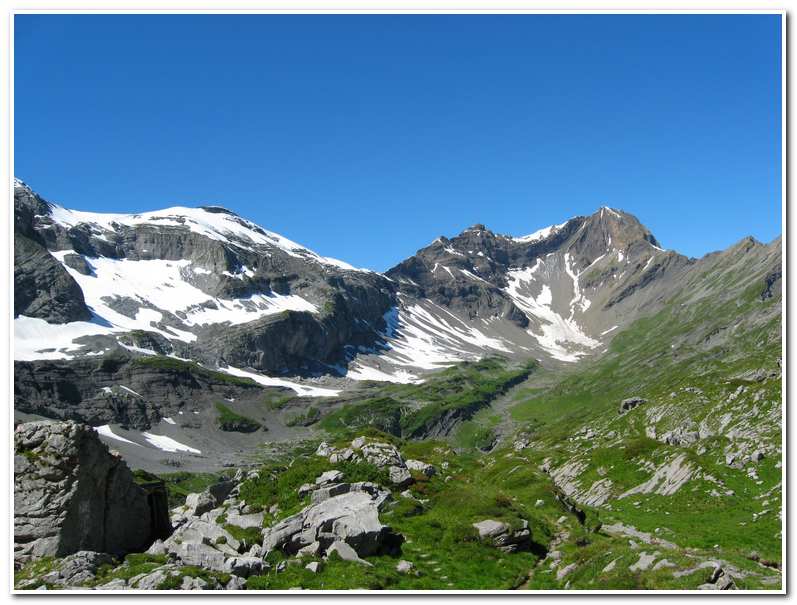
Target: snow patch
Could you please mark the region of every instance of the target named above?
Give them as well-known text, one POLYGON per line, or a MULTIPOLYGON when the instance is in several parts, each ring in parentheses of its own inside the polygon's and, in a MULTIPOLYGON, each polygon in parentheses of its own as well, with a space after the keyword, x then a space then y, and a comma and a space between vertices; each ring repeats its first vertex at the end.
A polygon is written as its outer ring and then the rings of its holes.
POLYGON ((449 246, 444 248, 445 251, 453 255, 457 255, 460 256, 465 257, 466 255, 452 247, 453 246, 449 246))
MULTIPOLYGON (((553 297, 551 289, 547 284, 541 284, 540 292, 537 296, 531 295, 531 287, 535 282, 535 274, 542 264, 539 258, 534 267, 510 270, 507 274, 509 285, 504 289, 513 301, 530 319, 538 321, 541 334, 532 330, 528 331, 551 356, 562 361, 575 362, 583 354, 578 348, 595 349, 600 343, 586 335, 574 320, 572 312, 570 318, 564 318, 553 309, 553 297)), ((577 289, 574 301, 578 301, 579 293, 577 289)), ((570 264, 566 255, 565 261, 566 267, 570 264)), ((575 302, 571 302, 572 310, 575 302)), ((577 284, 577 277, 573 282, 577 284)))
POLYGON ((94 427, 94 430, 101 436, 118 441, 123 442, 142 447, 141 445, 125 438, 115 434, 111 429, 110 425, 101 425, 103 426, 94 427))
POLYGON ((142 437, 153 446, 161 450, 172 453, 181 452, 186 452, 196 454, 201 454, 200 450, 181 443, 170 437, 155 434, 147 432, 143 432, 142 437))
POLYGON ((404 369, 397 369, 389 372, 357 363, 354 368, 347 371, 346 377, 358 381, 370 381, 391 382, 404 384, 417 383, 421 382, 418 377, 404 369))
POLYGON ((528 235, 519 237, 512 237, 513 241, 523 243, 530 243, 546 239, 560 230, 569 222, 569 220, 557 225, 552 225, 538 230, 528 235))
POLYGON ((511 353, 504 340, 490 337, 441 306, 427 300, 423 302, 406 306, 394 307, 383 316, 388 327, 384 334, 389 351, 381 356, 390 362, 401 366, 432 370, 447 366, 460 361, 477 359, 484 355, 486 348, 511 353))
POLYGON ((283 379, 271 377, 255 372, 229 366, 225 368, 219 368, 220 371, 236 376, 253 379, 256 382, 265 386, 280 386, 289 388, 295 391, 299 396, 312 397, 329 397, 339 395, 341 391, 334 389, 308 386, 296 383, 283 379))

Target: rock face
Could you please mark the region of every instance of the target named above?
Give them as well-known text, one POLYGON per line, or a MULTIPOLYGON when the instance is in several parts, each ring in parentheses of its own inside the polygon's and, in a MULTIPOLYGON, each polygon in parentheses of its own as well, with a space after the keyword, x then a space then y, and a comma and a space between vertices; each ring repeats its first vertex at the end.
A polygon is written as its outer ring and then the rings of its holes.
POLYGON ((63 323, 73 321, 88 321, 92 316, 85 304, 82 290, 61 264, 56 261, 42 245, 18 233, 15 238, 14 253, 14 317, 21 315, 42 319, 51 323, 63 323))
POLYGON ((41 421, 19 424, 14 433, 15 456, 14 493, 15 521, 14 540, 15 562, 45 556, 63 556, 80 551, 94 551, 122 555, 129 552, 145 550, 155 539, 167 536, 171 529, 163 484, 158 483, 142 486, 136 483, 130 470, 120 458, 112 454, 90 427, 72 422, 41 421))
MULTIPOLYGON (((175 415, 182 411, 212 406, 221 399, 233 398, 240 402, 260 400, 265 388, 253 382, 226 380, 224 376, 192 364, 177 362, 163 365, 143 363, 128 351, 118 348, 115 353, 99 357, 88 357, 69 361, 41 360, 15 363, 15 376, 14 405, 17 410, 59 419, 69 419, 96 425, 116 423, 127 427, 144 430, 159 422, 162 417, 175 415)), ((274 393, 291 392, 284 389, 269 389, 274 393)))
POLYGON ((51 323, 60 323, 91 319, 91 314, 86 306, 82 290, 61 264, 48 252, 43 240, 34 227, 35 215, 50 212, 47 203, 29 189, 15 187, 14 279, 14 317, 21 315, 42 319, 51 323))

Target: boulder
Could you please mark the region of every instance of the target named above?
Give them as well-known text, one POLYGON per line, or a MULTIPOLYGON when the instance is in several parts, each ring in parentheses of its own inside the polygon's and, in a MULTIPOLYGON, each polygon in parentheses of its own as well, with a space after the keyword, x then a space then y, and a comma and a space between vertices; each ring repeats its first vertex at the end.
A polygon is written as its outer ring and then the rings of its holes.
POLYGON ((331 470, 325 472, 318 476, 315 480, 315 485, 320 486, 341 482, 343 478, 343 472, 336 470, 331 470))
POLYGON ((23 561, 44 556, 63 556, 86 550, 121 555, 145 550, 157 539, 167 537, 171 530, 163 483, 155 481, 143 486, 138 484, 124 461, 117 455, 113 455, 91 427, 73 422, 35 421, 18 425, 14 434, 14 508, 15 560, 23 561))
POLYGON ((129 586, 141 590, 153 590, 158 589, 161 584, 172 574, 168 573, 175 570, 177 566, 167 565, 156 569, 148 573, 142 574, 135 576, 129 580, 129 586))
POLYGON ((410 470, 416 471, 422 473, 428 477, 432 477, 436 474, 436 470, 434 466, 430 464, 417 460, 410 459, 406 461, 406 467, 410 470))
POLYGON ((408 469, 396 466, 389 466, 389 477, 391 482, 400 489, 404 489, 413 483, 413 479, 408 469))
POLYGON ((336 553, 342 560, 359 563, 370 567, 372 564, 360 558, 355 550, 350 546, 344 542, 336 541, 327 549, 327 558, 333 553, 336 553))
POLYGON ((700 440, 700 433, 696 426, 681 426, 662 435, 661 440, 668 445, 685 446, 695 443, 700 440))
POLYGON ((162 540, 158 539, 147 549, 146 553, 152 555, 164 555, 168 552, 162 540))
POLYGON ((505 523, 489 519, 476 523, 472 523, 473 527, 477 529, 480 539, 491 538, 504 533, 508 530, 508 525, 505 523))
POLYGON ((563 579, 568 575, 577 569, 577 563, 572 563, 558 570, 556 576, 557 580, 561 581, 563 579))
POLYGON ((186 496, 185 505, 186 509, 185 514, 190 517, 194 516, 198 517, 216 507, 216 501, 211 494, 206 491, 199 493, 191 493, 186 496))
POLYGON ((639 406, 640 405, 647 403, 646 399, 639 397, 631 397, 621 401, 619 409, 619 414, 622 415, 639 406))
POLYGON ((354 451, 350 448, 346 448, 339 451, 334 451, 329 457, 329 461, 333 463, 337 463, 345 461, 350 461, 358 458, 354 451))
POLYGON ((97 590, 124 590, 128 588, 127 581, 121 578, 116 578, 105 584, 97 586, 97 590))
POLYGON ((374 483, 364 482, 352 484, 342 483, 313 491, 313 503, 297 513, 264 530, 263 549, 267 551, 278 549, 290 555, 298 554, 327 555, 334 543, 346 545, 338 547, 338 554, 344 558, 350 548, 358 558, 392 550, 401 543, 401 537, 379 521, 379 511, 391 494, 374 483))
POLYGON ((340 483, 316 489, 311 495, 311 502, 316 504, 333 497, 349 492, 351 489, 351 484, 345 483, 340 483))
POLYGON ((179 590, 205 590, 209 589, 208 583, 201 578, 197 577, 184 576, 179 590))
MULTIPOLYGON (((256 557, 240 556, 240 551, 246 548, 219 524, 201 519, 195 518, 176 530, 173 535, 163 542, 162 548, 183 565, 193 565, 216 571, 230 573, 228 559, 232 558, 244 563, 256 557)), ((236 575, 244 575, 236 571, 236 575)))
POLYGON ((649 569, 652 564, 653 564, 657 557, 657 553, 649 554, 646 552, 641 552, 637 561, 629 567, 629 570, 633 572, 638 571, 643 571, 649 569))
POLYGON ((64 558, 56 569, 48 573, 42 578, 46 583, 64 587, 71 586, 81 586, 95 579, 95 574, 100 566, 113 563, 114 559, 110 554, 91 551, 79 551, 64 558))
POLYGON ((511 553, 529 549, 531 545, 531 534, 527 521, 523 520, 522 525, 519 529, 514 530, 506 523, 490 519, 471 524, 478 532, 480 540, 490 544, 505 552, 511 553))
POLYGON ((331 446, 325 442, 321 442, 318 447, 315 453, 318 457, 319 456, 327 458, 334 453, 335 449, 331 446))
POLYGON ((227 523, 242 528, 257 528, 262 527, 264 519, 264 513, 241 514, 233 509, 227 511, 227 523))
POLYGON ((379 468, 384 468, 394 466, 402 468, 407 468, 398 449, 390 444, 379 442, 364 444, 360 450, 367 462, 373 464, 379 468))
POLYGON ((175 544, 171 551, 183 565, 190 565, 221 572, 225 571, 226 555, 222 552, 209 545, 202 543, 194 543, 190 542, 186 543, 175 544))

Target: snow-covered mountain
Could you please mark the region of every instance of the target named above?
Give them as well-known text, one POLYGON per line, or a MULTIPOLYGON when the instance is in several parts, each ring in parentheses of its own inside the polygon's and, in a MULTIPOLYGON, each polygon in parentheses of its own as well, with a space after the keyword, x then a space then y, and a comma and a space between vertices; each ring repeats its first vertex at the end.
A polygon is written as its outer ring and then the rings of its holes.
POLYGON ((21 361, 41 359, 64 360, 103 354, 120 346, 142 354, 168 354, 219 367, 251 367, 267 373, 302 373, 324 371, 326 363, 341 358, 341 349, 350 343, 372 345, 378 332, 386 327, 382 316, 390 310, 394 295, 386 278, 323 256, 218 207, 176 208, 138 214, 106 214, 72 211, 44 201, 20 181, 15 182, 17 237, 15 283, 15 358, 21 361), (32 255, 42 260, 34 264, 27 261, 32 255))
POLYGON ((577 217, 523 237, 498 236, 479 224, 450 239, 441 237, 382 276, 318 254, 219 207, 178 207, 138 214, 107 214, 73 211, 45 201, 18 179, 15 188, 18 240, 28 240, 18 254, 15 359, 25 361, 102 355, 118 346, 143 354, 168 354, 231 370, 246 367, 265 374, 326 374, 357 379, 407 381, 454 362, 494 353, 571 362, 600 350, 618 327, 633 318, 650 296, 635 297, 633 306, 621 302, 657 274, 674 274, 690 264, 686 258, 660 248, 654 238, 633 216, 605 207, 588 217, 577 217), (47 265, 72 295, 70 316, 52 286, 36 288, 37 272, 24 263, 33 246, 38 256, 46 249, 47 265), (141 346, 141 338, 158 346, 141 346))
MULTIPOLYGON (((577 217, 523 237, 498 236, 479 224, 450 239, 441 237, 382 276, 321 255, 219 207, 175 208, 137 214, 106 214, 75 211, 44 201, 20 180, 15 182, 18 239, 27 246, 18 256, 15 358, 20 361, 68 359, 103 354, 119 346, 141 354, 168 354, 225 369, 249 368, 264 374, 324 375, 361 379, 407 381, 454 362, 494 353, 571 362, 600 350, 618 326, 634 317, 639 305, 616 304, 653 274, 687 267, 689 260, 660 248, 651 234, 632 216, 604 207, 589 217, 577 217), (72 296, 62 297, 51 286, 36 288, 36 274, 24 263, 32 246, 40 257, 45 249, 48 265, 72 296), (61 299, 68 298, 73 309, 65 313, 61 299)), ((54 282, 49 272, 43 282, 54 282)))
MULTIPOLYGON (((654 312, 705 273, 710 274, 716 254, 697 261, 665 249, 633 215, 607 207, 522 236, 500 235, 478 224, 451 238, 440 237, 382 275, 321 255, 219 207, 178 207, 138 214, 107 214, 73 211, 45 201, 21 181, 15 181, 15 408, 23 413, 80 419, 102 426, 114 424, 143 430, 158 424, 167 432, 177 430, 162 419, 184 413, 187 400, 200 416, 222 398, 255 407, 262 388, 303 396, 333 398, 364 380, 407 382, 423 380, 424 374, 454 363, 496 354, 512 358, 535 358, 548 367, 574 363, 603 353, 613 338, 632 322, 654 312)), ((779 265, 779 248, 754 243, 758 265, 750 267, 751 274, 779 265)), ((739 255, 739 247, 721 254, 739 255)))

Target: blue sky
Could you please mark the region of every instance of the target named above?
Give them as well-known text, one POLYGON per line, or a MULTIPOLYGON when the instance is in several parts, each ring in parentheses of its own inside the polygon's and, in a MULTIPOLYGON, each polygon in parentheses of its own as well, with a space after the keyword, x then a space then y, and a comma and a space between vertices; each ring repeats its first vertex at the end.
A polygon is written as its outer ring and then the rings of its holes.
POLYGON ((441 235, 451 236, 477 221, 500 233, 522 235, 606 205, 633 212, 667 247, 695 257, 725 247, 748 234, 767 242, 781 233, 780 15, 421 15, 158 15, 16 15, 15 20, 15 173, 48 199, 82 210, 132 212, 178 205, 221 204, 320 253, 384 271, 441 235))

